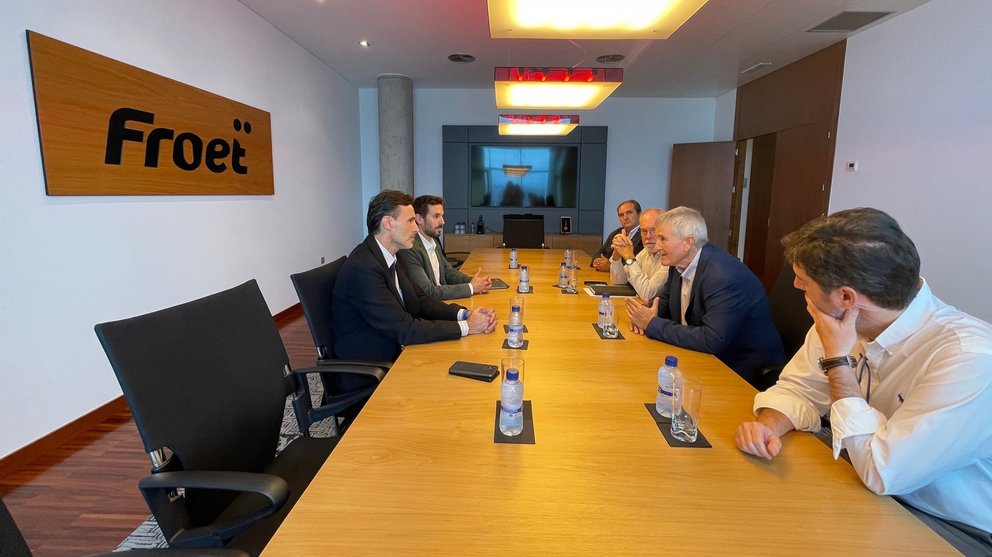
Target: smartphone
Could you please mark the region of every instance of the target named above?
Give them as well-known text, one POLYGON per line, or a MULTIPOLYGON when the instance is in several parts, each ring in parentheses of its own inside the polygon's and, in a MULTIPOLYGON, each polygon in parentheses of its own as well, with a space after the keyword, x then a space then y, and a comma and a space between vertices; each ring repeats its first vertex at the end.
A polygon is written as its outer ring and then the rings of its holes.
POLYGON ((500 372, 498 366, 489 364, 476 363, 461 361, 456 361, 449 369, 449 374, 461 376, 482 381, 491 382, 498 376, 500 372))

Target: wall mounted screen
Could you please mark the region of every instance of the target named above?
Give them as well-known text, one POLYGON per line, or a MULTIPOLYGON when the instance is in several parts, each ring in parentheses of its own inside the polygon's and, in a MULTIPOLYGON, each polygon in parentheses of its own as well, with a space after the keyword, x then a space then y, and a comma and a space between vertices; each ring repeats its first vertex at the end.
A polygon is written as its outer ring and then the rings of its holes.
POLYGON ((542 146, 534 145, 471 145, 471 165, 470 186, 472 207, 544 207, 577 208, 578 172, 578 146, 570 145, 542 146))

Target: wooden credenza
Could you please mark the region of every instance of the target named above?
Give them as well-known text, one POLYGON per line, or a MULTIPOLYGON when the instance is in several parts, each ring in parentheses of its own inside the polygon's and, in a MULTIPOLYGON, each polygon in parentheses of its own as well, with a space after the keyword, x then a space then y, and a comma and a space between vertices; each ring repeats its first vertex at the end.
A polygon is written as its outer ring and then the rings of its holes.
MULTIPOLYGON (((446 253, 464 252, 469 253, 482 249, 497 248, 502 247, 502 234, 466 234, 462 235, 450 234, 444 234, 444 249, 446 253)), ((545 248, 550 249, 579 249, 589 254, 595 253, 602 245, 603 238, 593 235, 571 235, 545 234, 545 248)))

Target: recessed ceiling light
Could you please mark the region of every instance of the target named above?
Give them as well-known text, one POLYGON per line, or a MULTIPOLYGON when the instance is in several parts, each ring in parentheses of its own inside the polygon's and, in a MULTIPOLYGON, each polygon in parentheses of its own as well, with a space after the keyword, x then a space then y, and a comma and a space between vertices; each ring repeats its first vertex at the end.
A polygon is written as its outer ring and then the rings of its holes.
POLYGON ((472 54, 459 53, 451 54, 446 58, 455 63, 464 64, 468 64, 473 62, 477 59, 472 54))
POLYGON ((366 40, 360 40, 358 44, 363 47, 370 47, 370 43, 366 40))
POLYGON ((621 61, 625 59, 625 56, 621 54, 608 54, 597 57, 596 60, 597 62, 606 64, 607 63, 616 63, 621 61))

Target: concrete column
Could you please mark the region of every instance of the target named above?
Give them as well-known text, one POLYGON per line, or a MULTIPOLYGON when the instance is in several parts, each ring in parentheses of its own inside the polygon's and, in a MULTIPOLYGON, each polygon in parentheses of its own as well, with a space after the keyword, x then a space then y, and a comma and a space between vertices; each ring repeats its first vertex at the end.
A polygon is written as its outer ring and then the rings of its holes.
POLYGON ((383 74, 378 77, 378 110, 380 189, 390 189, 399 190, 412 195, 414 191, 413 142, 413 107, 412 78, 398 74, 383 74))

